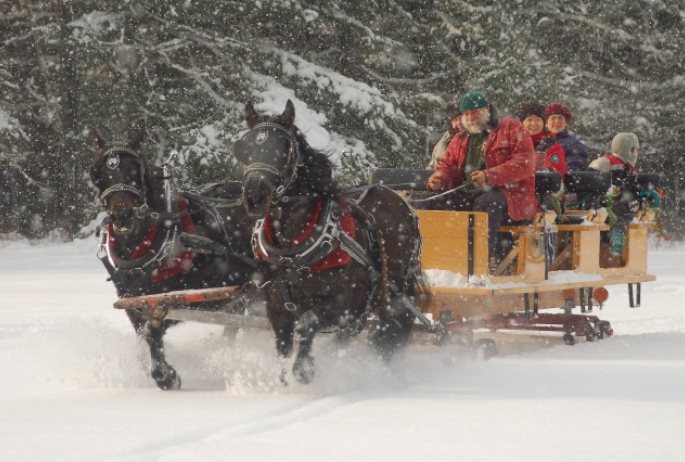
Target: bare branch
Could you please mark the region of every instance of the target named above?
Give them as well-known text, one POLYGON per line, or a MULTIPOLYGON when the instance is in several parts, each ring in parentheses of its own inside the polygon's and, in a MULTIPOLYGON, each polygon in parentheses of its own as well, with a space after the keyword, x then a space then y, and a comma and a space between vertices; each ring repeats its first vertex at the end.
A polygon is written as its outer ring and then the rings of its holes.
POLYGON ((32 177, 15 161, 12 162, 10 162, 9 166, 17 170, 18 173, 26 180, 29 185, 39 187, 37 188, 47 191, 52 189, 48 187, 43 183, 39 182, 32 177))
POLYGON ((405 78, 401 78, 385 77, 379 74, 375 71, 363 65, 361 67, 368 75, 377 80, 382 82, 415 87, 419 88, 436 81, 453 77, 455 74, 445 72, 433 74, 427 77, 415 79, 405 78))
POLYGON ((576 21, 588 26, 616 40, 617 39, 633 47, 637 44, 637 48, 644 52, 657 58, 660 62, 664 62, 667 58, 664 52, 643 44, 640 39, 629 33, 624 30, 611 26, 606 25, 594 20, 590 17, 565 13, 555 13, 554 16, 562 20, 576 21))
POLYGON ((17 13, 5 14, 0 13, 0 22, 10 22, 21 19, 28 20, 40 20, 46 18, 51 18, 56 15, 53 13, 48 13, 44 12, 32 14, 29 10, 25 9, 18 12, 17 13))
POLYGON ((175 64, 171 64, 171 68, 179 71, 189 76, 198 83, 212 98, 216 102, 222 107, 227 108, 231 106, 229 102, 217 93, 214 90, 209 82, 204 78, 206 73, 191 69, 186 69, 179 65, 175 64))

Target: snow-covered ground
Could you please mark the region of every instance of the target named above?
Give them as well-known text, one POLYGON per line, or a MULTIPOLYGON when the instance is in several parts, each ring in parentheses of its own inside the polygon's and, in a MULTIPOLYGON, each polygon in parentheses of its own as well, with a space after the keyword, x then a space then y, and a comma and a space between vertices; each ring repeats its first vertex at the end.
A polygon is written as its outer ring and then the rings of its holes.
POLYGON ((643 286, 642 309, 628 309, 626 287, 610 288, 610 298, 600 316, 611 321, 617 335, 601 342, 563 346, 558 336, 501 343, 504 355, 484 363, 458 347, 411 346, 401 358, 385 367, 359 342, 337 351, 323 335, 314 350, 320 368, 314 385, 279 385, 272 334, 266 331, 240 332, 236 338, 224 337, 221 327, 189 323, 176 327, 167 336, 167 357, 183 377, 182 391, 161 392, 147 374, 147 350, 136 338, 124 314, 111 308, 116 295, 95 255, 95 242, 88 240, 65 244, 0 243, 0 459, 4 461, 201 460, 270 461, 602 461, 685 461, 685 245, 651 252, 650 270, 659 280, 643 286))

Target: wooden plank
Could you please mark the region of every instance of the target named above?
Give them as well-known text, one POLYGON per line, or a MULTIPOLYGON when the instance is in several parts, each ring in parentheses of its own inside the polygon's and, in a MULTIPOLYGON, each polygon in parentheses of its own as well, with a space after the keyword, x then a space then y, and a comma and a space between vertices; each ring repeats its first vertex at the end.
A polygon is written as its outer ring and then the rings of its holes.
POLYGON ((599 225, 593 230, 573 232, 574 252, 574 262, 573 269, 583 273, 597 273, 599 269, 600 241, 600 234, 599 225))
POLYGON ((487 275, 488 250, 487 243, 487 214, 480 212, 464 212, 417 210, 420 228, 423 241, 421 257, 421 269, 441 269, 464 275, 468 275, 468 220, 470 214, 474 217, 474 275, 487 275))
POLYGON ((607 224, 560 224, 556 225, 559 232, 570 232, 593 231, 606 231, 610 229, 610 226, 607 224))
POLYGON ((515 226, 502 226, 499 228, 499 232, 522 233, 533 233, 537 232, 540 233, 544 232, 544 226, 532 225, 527 225, 515 226))
POLYGON ((545 280, 545 264, 544 235, 541 233, 523 233, 519 239, 520 252, 525 258, 519 258, 519 267, 518 274, 524 276, 526 281, 530 283, 545 280))
POLYGON ((631 229, 640 229, 653 230, 657 229, 656 223, 652 222, 633 222, 629 224, 628 228, 631 229))
POLYGON ((118 309, 136 309, 142 306, 149 307, 159 307, 169 308, 179 306, 184 306, 195 303, 208 302, 212 302, 231 299, 237 296, 238 286, 226 286, 228 287, 193 290, 172 292, 134 297, 130 297, 119 299, 114 303, 114 307, 118 309))
MULTIPOLYGON (((638 276, 623 276, 598 280, 563 283, 540 284, 521 287, 509 287, 499 288, 495 287, 465 288, 431 287, 432 298, 431 303, 426 312, 431 314, 434 319, 440 319, 441 312, 449 312, 453 318, 464 317, 468 318, 486 315, 510 313, 525 310, 524 294, 538 294, 538 310, 564 307, 565 300, 568 296, 566 292, 591 287, 595 289, 612 285, 648 282, 655 281, 657 277, 647 274, 638 276)), ((573 296, 575 307, 579 304, 576 292, 573 296)))
POLYGON ((626 275, 608 276, 599 278, 589 278, 583 281, 565 282, 554 282, 554 279, 531 284, 526 284, 524 280, 519 279, 521 285, 510 286, 514 281, 498 284, 493 284, 486 286, 479 286, 475 285, 463 287, 433 286, 429 288, 430 292, 439 296, 442 294, 453 294, 481 296, 492 296, 529 293, 559 291, 569 289, 575 289, 585 287, 602 287, 610 285, 644 282, 652 282, 656 280, 656 276, 649 274, 635 274, 631 275, 626 275))

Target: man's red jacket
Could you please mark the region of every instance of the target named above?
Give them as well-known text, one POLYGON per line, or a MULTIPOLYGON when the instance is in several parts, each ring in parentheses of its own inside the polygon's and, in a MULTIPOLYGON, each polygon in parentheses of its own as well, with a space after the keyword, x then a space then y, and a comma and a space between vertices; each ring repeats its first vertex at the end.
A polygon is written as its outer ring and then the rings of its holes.
MULTIPOLYGON (((486 184, 503 192, 507 201, 509 216, 516 221, 532 218, 537 213, 537 203, 535 191, 535 154, 531 138, 517 119, 505 117, 496 120, 496 127, 491 127, 485 146, 486 184)), ((465 130, 452 139, 445 154, 440 161, 437 170, 444 173, 443 189, 447 190, 460 186, 465 180, 465 163, 468 147, 469 135, 465 130)))

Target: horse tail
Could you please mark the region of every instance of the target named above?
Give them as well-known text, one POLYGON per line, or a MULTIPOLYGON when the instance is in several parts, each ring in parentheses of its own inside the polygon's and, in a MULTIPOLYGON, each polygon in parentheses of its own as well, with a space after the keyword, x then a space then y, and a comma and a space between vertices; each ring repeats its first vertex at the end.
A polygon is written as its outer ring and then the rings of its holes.
POLYGON ((427 279, 425 274, 422 270, 420 260, 422 244, 422 239, 418 225, 418 217, 414 214, 413 220, 416 227, 417 240, 414 252, 411 258, 407 281, 408 293, 414 300, 416 307, 422 312, 426 312, 431 304, 432 298, 432 294, 429 289, 427 279))
POLYGON ((389 301, 391 291, 400 293, 411 298, 415 306, 421 311, 427 311, 431 302, 431 296, 425 275, 421 269, 420 259, 422 243, 418 218, 415 212, 402 197, 395 192, 383 186, 374 185, 365 189, 362 194, 355 202, 355 208, 375 232, 378 248, 377 256, 381 275, 379 300, 389 301))
POLYGON ((419 268, 418 270, 411 273, 408 278, 408 294, 412 297, 417 308, 422 312, 426 312, 431 304, 432 298, 432 294, 429 289, 425 275, 419 268))

